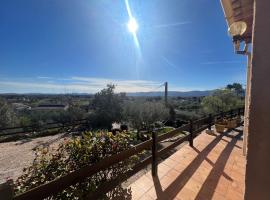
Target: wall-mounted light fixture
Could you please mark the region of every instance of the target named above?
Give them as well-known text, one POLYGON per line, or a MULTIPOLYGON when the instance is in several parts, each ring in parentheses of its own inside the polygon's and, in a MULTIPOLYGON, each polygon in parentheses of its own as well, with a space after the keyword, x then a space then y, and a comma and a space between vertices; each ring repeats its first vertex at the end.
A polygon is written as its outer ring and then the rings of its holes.
POLYGON ((247 43, 243 37, 243 35, 246 31, 247 30, 247 26, 246 22, 242 21, 238 21, 231 24, 228 30, 229 34, 232 36, 234 45, 234 49, 237 54, 246 54, 246 53, 248 49, 248 45, 247 43), (244 50, 240 50, 240 45, 242 41, 245 41, 245 43, 244 50))

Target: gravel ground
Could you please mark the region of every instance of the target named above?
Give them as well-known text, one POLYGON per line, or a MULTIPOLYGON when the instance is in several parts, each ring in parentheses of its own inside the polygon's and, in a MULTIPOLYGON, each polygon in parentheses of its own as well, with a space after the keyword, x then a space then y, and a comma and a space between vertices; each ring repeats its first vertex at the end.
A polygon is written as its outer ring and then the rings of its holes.
POLYGON ((64 138, 69 136, 62 134, 58 134, 58 135, 42 137, 33 139, 27 139, 14 142, 0 143, 0 183, 6 182, 7 179, 12 179, 14 180, 20 176, 23 172, 23 168, 30 166, 34 159, 35 158, 34 149, 38 147, 53 147, 51 148, 57 147, 60 142, 64 140, 64 138))
MULTIPOLYGON (((11 179, 16 180, 23 172, 23 168, 29 167, 35 158, 34 149, 40 147, 45 147, 56 148, 60 142, 62 142, 65 138, 70 136, 63 134, 58 134, 58 135, 42 137, 33 139, 27 139, 14 142, 0 143, 0 183, 6 182, 7 179, 11 179)), ((142 170, 130 178, 125 184, 132 182, 138 178, 151 169, 151 166, 149 166, 142 170)), ((161 145, 163 148, 167 146, 180 136, 162 142, 161 145)), ((176 149, 183 147, 180 144, 176 149)))

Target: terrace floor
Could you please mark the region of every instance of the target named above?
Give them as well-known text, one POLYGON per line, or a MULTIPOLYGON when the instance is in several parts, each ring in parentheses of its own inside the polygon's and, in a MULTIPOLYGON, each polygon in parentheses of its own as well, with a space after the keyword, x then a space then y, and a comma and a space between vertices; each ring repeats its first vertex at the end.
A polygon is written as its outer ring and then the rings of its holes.
POLYGON ((150 200, 154 199, 171 200, 169 199, 190 200, 192 199, 201 200, 215 199, 220 200, 236 200, 243 199, 245 170, 245 158, 242 153, 242 128, 236 128, 238 129, 222 134, 209 135, 204 132, 199 135, 194 141, 194 146, 193 148, 188 145, 185 145, 179 150, 166 159, 158 165, 158 176, 153 178, 150 170, 130 185, 132 193, 132 200, 142 199, 150 200))

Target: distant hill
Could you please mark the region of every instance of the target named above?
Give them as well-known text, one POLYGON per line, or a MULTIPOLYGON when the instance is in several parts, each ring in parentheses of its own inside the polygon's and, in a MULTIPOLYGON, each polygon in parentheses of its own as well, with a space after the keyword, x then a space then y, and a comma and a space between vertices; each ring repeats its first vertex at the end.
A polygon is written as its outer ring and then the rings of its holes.
MULTIPOLYGON (((206 90, 204 91, 188 91, 184 92, 178 91, 170 91, 168 92, 168 96, 175 97, 196 97, 207 96, 211 95, 214 91, 215 90, 206 90)), ((135 92, 133 93, 127 93, 127 96, 132 96, 136 97, 145 96, 149 97, 164 96, 164 92, 135 92)))
MULTIPOLYGON (((188 91, 184 92, 180 91, 170 91, 168 92, 168 96, 173 97, 195 97, 208 96, 214 92, 214 90, 207 90, 203 91, 188 91)), ((0 93, 0 96, 41 96, 63 96, 67 95, 74 96, 92 96, 95 94, 79 93, 59 94, 40 93, 26 93, 22 94, 10 93, 0 93)), ((126 93, 127 96, 138 97, 153 97, 164 96, 164 91, 160 91, 156 92, 140 92, 126 93)))

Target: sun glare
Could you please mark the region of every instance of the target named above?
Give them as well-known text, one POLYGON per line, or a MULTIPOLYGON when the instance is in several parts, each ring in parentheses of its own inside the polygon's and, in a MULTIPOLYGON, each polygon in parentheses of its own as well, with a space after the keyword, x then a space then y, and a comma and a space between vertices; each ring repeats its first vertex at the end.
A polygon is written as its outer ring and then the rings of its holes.
POLYGON ((128 24, 127 22, 127 27, 128 31, 132 34, 135 45, 137 50, 139 60, 140 58, 141 60, 141 53, 139 41, 137 35, 137 33, 139 26, 136 20, 133 16, 130 8, 129 1, 130 0, 125 0, 125 4, 126 6, 127 12, 129 19, 128 24))
POLYGON ((130 18, 130 19, 127 25, 128 29, 131 33, 136 33, 138 29, 138 25, 136 19, 134 18, 130 18))

